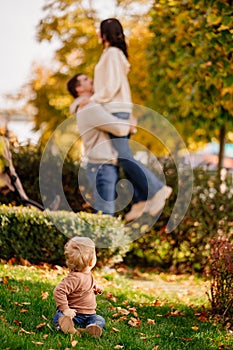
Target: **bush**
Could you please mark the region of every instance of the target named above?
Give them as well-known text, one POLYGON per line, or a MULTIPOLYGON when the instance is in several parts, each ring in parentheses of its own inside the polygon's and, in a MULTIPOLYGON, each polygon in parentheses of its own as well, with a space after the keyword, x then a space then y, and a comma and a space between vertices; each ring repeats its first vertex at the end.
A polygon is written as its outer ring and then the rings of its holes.
POLYGON ((167 178, 167 182, 174 190, 172 195, 167 203, 164 211, 155 225, 133 244, 125 259, 128 264, 133 264, 136 259, 139 264, 164 269, 170 269, 170 271, 175 273, 194 272, 203 272, 205 267, 208 263, 210 248, 210 242, 218 233, 222 232, 232 238, 233 230, 232 224, 233 220, 233 203, 232 180, 226 180, 224 183, 225 189, 219 190, 220 184, 215 174, 199 169, 194 170, 194 183, 192 199, 188 210, 182 221, 176 229, 169 233, 166 230, 166 225, 171 214, 176 197, 177 190, 175 170, 172 164, 167 164, 170 170, 167 178))
MULTIPOLYGON (((47 198, 43 198, 43 202, 47 204, 48 207, 57 194, 56 190, 60 184, 56 183, 57 179, 54 177, 54 173, 58 167, 62 166, 62 177, 64 193, 70 206, 74 212, 83 211, 83 210, 91 212, 91 210, 86 208, 86 204, 79 190, 78 181, 79 164, 74 163, 74 161, 69 158, 65 159, 64 164, 60 164, 59 158, 51 157, 50 162, 50 170, 52 171, 47 174, 47 181, 44 185, 44 192, 49 194, 47 198)), ((40 194, 39 179, 39 175, 40 163, 42 155, 42 149, 33 145, 25 145, 27 146, 11 147, 12 157, 14 166, 20 180, 29 198, 41 204, 42 204, 42 199, 40 194)), ((19 205, 20 203, 13 192, 11 192, 6 195, 0 193, 0 203, 5 204, 19 205)), ((64 210, 65 204, 61 201, 59 209, 64 210)))
POLYGON ((211 288, 209 294, 208 294, 212 309, 213 314, 222 316, 221 317, 225 320, 229 318, 233 321, 233 244, 230 240, 226 235, 220 234, 211 241, 211 247, 209 263, 208 267, 209 269, 208 273, 211 279, 211 288))
MULTIPOLYGON (((194 182, 192 199, 188 211, 179 226, 169 234, 165 228, 172 212, 178 191, 182 185, 184 194, 187 184, 185 180, 178 185, 178 177, 176 168, 171 159, 159 160, 163 166, 163 171, 166 177, 167 184, 173 188, 173 192, 160 218, 152 227, 146 228, 147 220, 146 215, 141 218, 136 225, 127 225, 133 236, 138 238, 132 245, 125 259, 126 264, 137 264, 169 270, 174 273, 185 272, 203 272, 205 266, 208 262, 210 250, 210 240, 221 231, 228 235, 232 232, 233 213, 232 209, 233 205, 232 178, 228 177, 221 185, 215 174, 201 169, 194 169, 194 182)), ((29 146, 13 149, 13 162, 29 198, 41 202, 39 187, 39 173, 40 161, 42 152, 40 148, 29 146)), ((86 204, 79 190, 78 175, 80 180, 85 175, 78 164, 67 158, 62 167, 62 179, 65 196, 73 212, 92 212, 92 208, 86 204)), ((59 159, 51 156, 51 171, 45 179, 45 193, 50 193, 53 188, 51 196, 56 196, 56 189, 60 186, 54 176, 57 167, 61 166, 59 159)), ((0 196, 0 203, 16 203, 9 197, 0 196)), ((121 209, 118 214, 123 216, 128 208, 121 209)), ((66 207, 62 201, 59 209, 63 211, 66 207)), ((53 198, 43 198, 49 205, 53 198)), ((85 188, 87 195, 89 190, 85 188)), ((90 194, 87 198, 91 198, 90 194)))
POLYGON ((87 236, 94 240, 97 247, 98 262, 99 266, 107 264, 112 265, 117 262, 121 261, 128 249, 128 240, 123 223, 120 219, 114 218, 106 215, 90 214, 82 212, 78 214, 63 211, 51 212, 48 211, 42 212, 33 209, 18 207, 8 207, 4 206, 0 208, 0 258, 8 260, 14 257, 17 261, 21 258, 28 260, 31 263, 37 264, 41 262, 45 262, 55 264, 64 264, 64 245, 69 238, 75 235, 82 236, 87 236))

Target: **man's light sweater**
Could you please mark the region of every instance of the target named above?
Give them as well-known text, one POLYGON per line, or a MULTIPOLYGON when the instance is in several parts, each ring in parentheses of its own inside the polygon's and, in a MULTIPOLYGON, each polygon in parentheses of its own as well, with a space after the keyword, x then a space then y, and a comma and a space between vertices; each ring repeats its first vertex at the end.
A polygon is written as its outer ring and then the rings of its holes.
POLYGON ((81 138, 82 138, 84 149, 84 155, 88 160, 89 163, 104 163, 117 164, 117 152, 114 148, 110 139, 108 133, 112 133, 116 136, 126 136, 129 132, 129 121, 120 119, 112 115, 104 109, 101 105, 91 102, 82 109, 78 110, 79 105, 82 100, 87 98, 83 96, 83 97, 76 98, 70 108, 71 113, 76 114, 77 122, 81 138))

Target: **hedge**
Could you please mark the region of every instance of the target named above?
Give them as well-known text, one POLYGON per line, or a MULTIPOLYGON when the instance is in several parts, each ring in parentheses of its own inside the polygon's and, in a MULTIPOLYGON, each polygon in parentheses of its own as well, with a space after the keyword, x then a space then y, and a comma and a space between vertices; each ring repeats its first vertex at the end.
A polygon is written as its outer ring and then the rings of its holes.
POLYGON ((45 262, 53 264, 64 264, 64 245, 69 238, 75 235, 82 236, 87 236, 94 240, 97 248, 98 265, 112 265, 121 261, 129 248, 128 243, 129 239, 128 235, 120 218, 115 218, 105 215, 85 213, 83 212, 76 214, 72 212, 58 211, 54 212, 48 211, 41 212, 27 207, 14 207, 0 206, 0 258, 7 260, 14 258, 18 261, 22 258, 27 260, 31 263, 37 264, 41 262, 45 262))

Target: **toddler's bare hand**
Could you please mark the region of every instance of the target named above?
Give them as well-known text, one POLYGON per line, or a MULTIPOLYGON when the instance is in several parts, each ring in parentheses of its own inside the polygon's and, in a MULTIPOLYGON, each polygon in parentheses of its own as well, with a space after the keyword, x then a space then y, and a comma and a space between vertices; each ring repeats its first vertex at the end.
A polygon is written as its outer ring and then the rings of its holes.
POLYGON ((72 320, 76 315, 76 311, 73 309, 69 309, 71 308, 64 310, 63 312, 64 316, 70 317, 72 320))
POLYGON ((97 284, 93 287, 93 289, 95 294, 102 294, 103 290, 103 287, 97 284))

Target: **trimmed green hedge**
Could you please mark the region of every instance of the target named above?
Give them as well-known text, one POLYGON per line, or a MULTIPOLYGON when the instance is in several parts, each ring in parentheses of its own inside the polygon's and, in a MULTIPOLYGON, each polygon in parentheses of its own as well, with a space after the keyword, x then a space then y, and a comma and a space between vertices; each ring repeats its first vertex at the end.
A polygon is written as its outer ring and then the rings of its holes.
POLYGON ((111 265, 121 261, 129 248, 128 242, 129 238, 125 230, 124 225, 120 218, 115 218, 105 215, 92 214, 81 212, 77 214, 72 212, 58 211, 54 212, 48 211, 41 212, 33 209, 22 207, 14 207, 0 206, 0 258, 7 260, 15 257, 17 261, 21 258, 28 260, 31 263, 45 262, 55 264, 64 264, 64 245, 69 238, 75 235, 82 236, 87 236, 94 240, 97 248, 98 264, 100 266, 104 264, 111 265))

